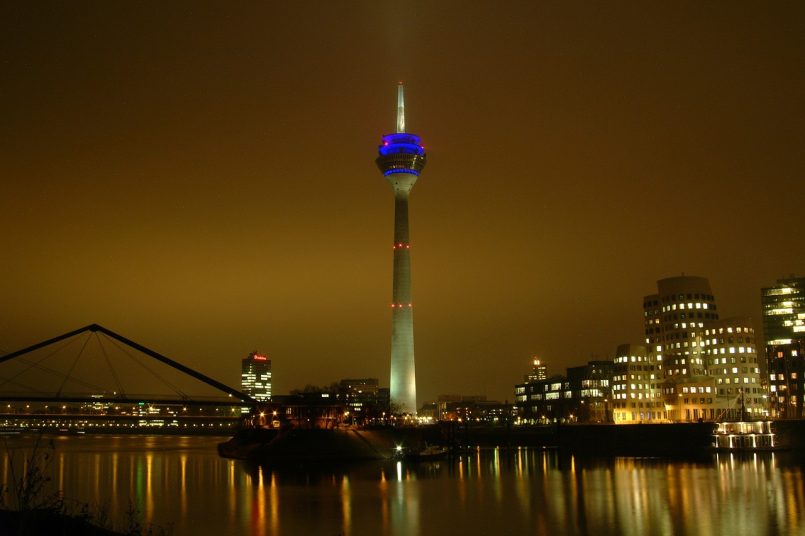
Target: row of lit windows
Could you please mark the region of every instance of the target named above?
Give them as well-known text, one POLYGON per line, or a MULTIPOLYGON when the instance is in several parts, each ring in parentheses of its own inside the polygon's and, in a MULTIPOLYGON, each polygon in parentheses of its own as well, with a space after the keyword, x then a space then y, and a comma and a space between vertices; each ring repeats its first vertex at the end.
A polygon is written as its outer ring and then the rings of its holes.
MULTIPOLYGON (((735 364, 739 361, 734 357, 728 358, 724 357, 722 358, 716 358, 711 360, 709 364, 712 366, 716 366, 720 364, 727 364, 728 362, 731 364, 735 364)), ((757 358, 753 356, 740 355, 740 363, 757 363, 757 358)))
POLYGON ((599 387, 597 386, 605 387, 609 387, 609 379, 585 379, 587 380, 582 380, 581 385, 583 387, 599 387))
POLYGON ((659 398, 661 393, 643 393, 641 392, 637 393, 633 392, 628 394, 624 393, 617 393, 613 395, 615 399, 626 399, 628 398, 641 400, 642 399, 659 398))
POLYGON ((724 354, 726 353, 735 354, 736 352, 742 354, 754 354, 755 352, 754 347, 737 347, 739 348, 733 347, 726 348, 722 347, 720 348, 708 349, 707 352, 709 354, 724 354))
MULTIPOLYGON (((743 383, 746 384, 753 383, 757 383, 757 378, 743 377, 743 383)), ((722 379, 724 384, 730 384, 730 378, 718 378, 717 381, 718 384, 722 384, 722 379)), ((734 384, 741 384, 741 378, 734 378, 732 382, 734 384)))
MULTIPOLYGON (((707 345, 714 344, 733 344, 735 341, 732 336, 727 338, 711 339, 705 339, 707 345)), ((751 343, 753 338, 749 337, 737 337, 737 344, 738 343, 751 343)))
POLYGON ((794 293, 794 288, 790 287, 781 287, 775 288, 764 289, 764 296, 788 295, 794 293))
POLYGON ((615 412, 614 416, 616 421, 649 421, 663 419, 665 418, 665 412, 615 412))
MULTIPOLYGON (((663 306, 662 311, 663 312, 680 309, 681 310, 703 309, 706 310, 710 307, 710 304, 697 302, 689 302, 687 303, 680 303, 678 304, 674 303, 667 306, 663 306)), ((712 308, 715 309, 715 305, 712 305, 712 308)))
MULTIPOLYGON (((684 322, 680 323, 674 323, 674 329, 687 329, 688 327, 692 328, 696 328, 697 326, 700 328, 704 328, 703 323, 699 322, 699 323, 694 322, 686 323, 688 322, 684 322)), ((695 334, 690 335, 695 337, 695 334)))
POLYGON ((628 378, 632 380, 637 379, 641 379, 645 378, 650 379, 655 379, 655 375, 653 374, 630 374, 628 378))
MULTIPOLYGON (((683 343, 678 342, 665 345, 664 349, 667 351, 670 350, 684 348, 688 348, 689 346, 688 341, 681 342, 683 343)), ((694 352, 697 353, 699 352, 694 352)))
MULTIPOLYGON (((781 374, 774 375, 776 374, 770 374, 770 378, 772 382, 777 381, 785 381, 785 375, 781 373, 781 374)), ((791 372, 790 375, 790 379, 798 379, 798 377, 797 372, 791 372)))
MULTIPOLYGON (((645 356, 636 356, 620 356, 615 358, 614 361, 616 363, 641 362, 647 362, 651 360, 651 357, 645 356)), ((657 361, 661 361, 663 356, 657 356, 657 361)), ((657 349, 659 350, 660 348, 658 345, 657 349)))
MULTIPOLYGON (((720 326, 717 330, 717 334, 723 334, 726 330, 726 333, 745 333, 750 334, 754 332, 753 328, 737 326, 736 328, 730 327, 724 328, 720 326)), ((716 333, 716 328, 706 330, 707 335, 713 334, 714 336, 716 333)))
POLYGON ((711 393, 711 386, 694 386, 690 387, 684 386, 682 388, 682 393, 685 394, 691 393, 689 394, 702 393, 711 393))
POLYGON ((634 408, 651 408, 656 407, 660 408, 664 406, 663 402, 661 401, 654 402, 650 401, 633 401, 629 402, 613 402, 613 408, 625 408, 629 407, 634 408))
POLYGON ((632 383, 628 384, 625 383, 621 384, 617 384, 613 385, 613 391, 619 391, 626 390, 628 385, 629 389, 633 391, 636 390, 648 390, 657 388, 657 384, 645 383, 632 383))
MULTIPOLYGON (((742 367, 741 372, 745 374, 748 373, 758 373, 760 369, 756 368, 752 368, 742 367)), ((726 375, 730 369, 733 374, 739 374, 739 367, 732 367, 731 369, 723 368, 722 370, 722 374, 726 375)), ((712 372, 718 373, 717 369, 712 372)))
MULTIPOLYGON (((687 364, 687 358, 679 358, 677 359, 669 359, 667 364, 669 365, 673 364, 674 365, 679 365, 679 364, 683 365, 687 364)), ((689 361, 690 364, 695 364, 702 365, 704 361, 700 358, 691 358, 689 361)))

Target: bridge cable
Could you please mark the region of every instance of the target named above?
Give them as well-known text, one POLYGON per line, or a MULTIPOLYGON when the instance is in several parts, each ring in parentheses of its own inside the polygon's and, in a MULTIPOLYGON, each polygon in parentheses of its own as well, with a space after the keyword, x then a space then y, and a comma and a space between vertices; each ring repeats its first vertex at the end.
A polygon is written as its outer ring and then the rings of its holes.
MULTIPOLYGON (((32 366, 39 370, 50 373, 60 378, 66 377, 64 373, 55 369, 36 363, 32 363, 32 366)), ((82 380, 78 378, 72 378, 73 382, 84 387, 86 387, 95 391, 102 391, 105 389, 98 385, 82 380)), ((20 360, 25 363, 29 363, 29 361, 24 359, 25 358, 19 357, 20 360)))
POLYGON ((103 344, 102 340, 95 331, 95 336, 101 349, 103 356, 109 368, 114 380, 118 390, 120 397, 124 399, 127 398, 124 389, 120 380, 114 368, 103 344))
POLYGON ((145 363, 131 354, 128 350, 121 346, 113 339, 109 338, 112 343, 120 350, 136 363, 176 393, 181 399, 186 400, 190 398, 186 393, 163 378, 158 374, 150 369, 145 363))
POLYGON ((3 386, 7 383, 20 387, 28 391, 45 394, 46 392, 36 388, 20 382, 16 381, 13 379, 8 379, 0 375, 0 379, 4 380, 2 383, 3 386))
POLYGON ((63 388, 68 380, 71 379, 70 377, 76 365, 80 359, 90 340, 92 336, 88 336, 85 340, 83 345, 68 371, 62 383, 57 391, 55 396, 58 398, 61 394, 63 388))
POLYGON ((5 385, 5 383, 13 381, 30 370, 34 367, 44 369, 45 371, 60 375, 62 374, 41 365, 41 363, 60 351, 66 348, 78 339, 76 338, 71 338, 63 343, 61 346, 57 347, 52 351, 37 361, 29 361, 22 358, 22 362, 30 365, 0 384, 0 386, 5 385))

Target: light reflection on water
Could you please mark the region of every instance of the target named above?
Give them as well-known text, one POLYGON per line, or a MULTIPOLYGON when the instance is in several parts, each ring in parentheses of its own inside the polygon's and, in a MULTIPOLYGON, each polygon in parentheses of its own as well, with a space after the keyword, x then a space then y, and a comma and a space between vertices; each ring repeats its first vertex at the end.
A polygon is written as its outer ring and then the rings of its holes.
MULTIPOLYGON (((663 460, 626 458, 604 459, 580 458, 537 449, 480 450, 456 459, 425 463, 375 462, 317 469, 269 468, 218 458, 214 445, 223 438, 179 437, 100 436, 56 438, 49 472, 67 498, 106 507, 125 529, 125 512, 134 506, 144 521, 171 528, 172 534, 240 534, 263 535, 292 534, 529 534, 534 533, 643 535, 648 534, 805 534, 800 512, 805 510, 805 487, 801 460, 793 461, 793 453, 706 456, 697 460, 663 460)), ((16 467, 22 460, 21 448, 31 443, 29 437, 5 439, 5 448, 0 450, 0 485, 10 485, 12 456, 16 467)))

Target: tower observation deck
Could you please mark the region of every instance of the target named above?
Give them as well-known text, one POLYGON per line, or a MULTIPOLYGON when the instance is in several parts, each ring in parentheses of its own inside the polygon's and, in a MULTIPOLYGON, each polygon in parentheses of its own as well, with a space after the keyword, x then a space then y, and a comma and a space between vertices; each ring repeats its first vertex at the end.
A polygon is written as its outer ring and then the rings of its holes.
POLYGON ((391 403, 401 412, 415 414, 417 409, 413 325, 413 306, 411 290, 411 265, 408 214, 408 202, 410 193, 426 163, 426 155, 419 136, 405 132, 404 87, 401 82, 398 86, 397 132, 383 136, 376 163, 393 188, 395 200, 395 213, 393 255, 392 338, 391 345, 390 392, 391 403))

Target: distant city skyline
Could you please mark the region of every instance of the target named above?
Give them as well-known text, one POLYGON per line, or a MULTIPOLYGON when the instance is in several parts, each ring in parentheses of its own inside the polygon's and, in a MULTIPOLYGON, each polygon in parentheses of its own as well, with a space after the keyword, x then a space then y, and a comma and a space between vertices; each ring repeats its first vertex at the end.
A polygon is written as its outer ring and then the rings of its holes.
POLYGON ((420 403, 444 393, 484 393, 491 400, 512 400, 512 385, 528 373, 536 354, 552 374, 593 359, 611 359, 619 343, 642 340, 641 300, 658 279, 684 274, 708 277, 721 310, 751 318, 761 328, 760 290, 791 274, 805 275, 800 201, 805 195, 805 32, 805 4, 556 5, 535 3, 421 2, 387 5, 358 1, 343 5, 257 5, 241 7, 128 4, 77 6, 23 3, 3 6, 1 19, 0 148, 4 176, 0 190, 0 296, 0 347, 10 351, 94 322, 107 326, 229 385, 238 386, 238 360, 256 347, 272 355, 273 393, 341 378, 389 378, 389 195, 368 154, 396 117, 389 89, 401 79, 410 87, 408 129, 423 135, 430 162, 410 208, 415 254, 417 397, 420 403))

